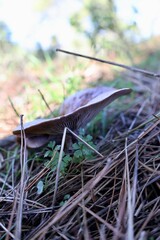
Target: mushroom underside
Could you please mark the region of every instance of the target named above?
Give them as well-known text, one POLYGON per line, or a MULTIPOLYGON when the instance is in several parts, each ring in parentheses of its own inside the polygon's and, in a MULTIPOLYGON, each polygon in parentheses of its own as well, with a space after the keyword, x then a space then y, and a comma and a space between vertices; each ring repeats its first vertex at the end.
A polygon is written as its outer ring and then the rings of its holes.
MULTIPOLYGON (((53 139, 57 141, 62 137, 65 126, 66 127, 70 129, 74 132, 78 132, 80 128, 85 128, 88 122, 89 122, 104 108, 112 102, 119 97, 130 93, 132 89, 125 88, 124 89, 120 89, 118 90, 114 89, 110 89, 108 92, 104 92, 89 101, 87 104, 80 107, 73 112, 70 113, 63 116, 60 116, 56 118, 48 119, 38 119, 32 122, 27 123, 23 126, 25 131, 26 139, 27 139, 26 143, 28 147, 36 148, 44 145, 53 139)), ((21 126, 18 126, 13 132, 13 134, 17 135, 19 139, 21 136, 21 126)))

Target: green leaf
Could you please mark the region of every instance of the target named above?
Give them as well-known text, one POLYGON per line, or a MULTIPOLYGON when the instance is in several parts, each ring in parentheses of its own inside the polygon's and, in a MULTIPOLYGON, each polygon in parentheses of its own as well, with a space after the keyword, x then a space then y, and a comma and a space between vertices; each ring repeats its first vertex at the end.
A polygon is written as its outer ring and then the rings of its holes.
POLYGON ((64 197, 64 200, 67 200, 71 197, 70 194, 66 194, 64 197))
POLYGON ((51 161, 48 161, 44 163, 45 168, 46 167, 49 167, 49 162, 51 161))
POLYGON ((64 197, 64 200, 60 202, 60 206, 63 206, 69 199, 71 197, 70 194, 66 194, 64 197))
POLYGON ((49 157, 53 156, 52 155, 52 151, 50 150, 49 150, 45 152, 44 157, 44 158, 49 157))
POLYGON ((79 158, 83 156, 82 151, 80 150, 76 150, 74 153, 74 157, 79 158))
POLYGON ((79 133, 80 136, 84 136, 85 134, 85 130, 82 128, 80 128, 79 133))
POLYGON ((79 145, 80 144, 74 143, 72 146, 74 150, 78 150, 80 148, 79 145))
POLYGON ((86 156, 87 156, 91 154, 91 151, 87 148, 86 147, 82 149, 82 151, 85 157, 86 156))
POLYGON ((87 135, 85 140, 87 141, 85 142, 88 142, 92 140, 94 138, 90 135, 87 135))
POLYGON ((50 141, 48 145, 49 148, 53 149, 55 146, 55 141, 50 141))
POLYGON ((55 150, 58 150, 56 151, 60 150, 61 146, 62 145, 56 145, 55 150))
POLYGON ((70 162, 72 158, 68 155, 66 155, 65 157, 64 155, 63 161, 69 163, 69 160, 70 162))

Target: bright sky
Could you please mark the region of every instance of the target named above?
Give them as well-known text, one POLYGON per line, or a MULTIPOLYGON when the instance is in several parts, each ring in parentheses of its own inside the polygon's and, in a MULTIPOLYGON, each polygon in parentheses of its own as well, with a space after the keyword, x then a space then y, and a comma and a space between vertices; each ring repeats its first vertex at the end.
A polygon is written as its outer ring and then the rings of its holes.
POLYGON ((153 35, 159 35, 160 33, 160 12, 159 14, 160 8, 160 1, 158 0, 115 0, 117 4, 121 18, 125 20, 125 21, 134 20, 136 21, 139 28, 142 36, 145 37, 150 37, 153 35), (137 15, 133 10, 132 7, 136 7, 136 8, 138 11, 137 15))
MULTIPOLYGON (((83 1, 77 0, 66 0, 56 1, 58 6, 51 8, 48 13, 50 16, 50 21, 47 20, 47 16, 42 15, 34 10, 35 0, 0 0, 0 20, 4 21, 9 27, 12 33, 12 38, 15 42, 19 42, 23 47, 30 48, 34 47, 36 42, 40 42, 44 46, 48 46, 50 43, 50 36, 54 34, 58 36, 58 39, 62 47, 68 47, 75 34, 71 28, 67 20, 74 11, 78 10, 83 1)), ((118 8, 119 16, 127 22, 131 22, 136 21, 140 30, 142 37, 149 37, 153 35, 160 34, 160 16, 159 12, 160 6, 160 0, 115 0, 117 4, 118 8), (138 14, 133 11, 133 6, 137 8, 138 14)))
POLYGON ((79 9, 80 5, 78 1, 70 0, 57 1, 56 7, 50 9, 48 13, 51 21, 48 21, 47 15, 39 13, 34 10, 36 0, 0 0, 0 19, 6 23, 10 29, 12 33, 12 37, 13 41, 18 42, 23 46, 28 48, 32 48, 36 42, 40 42, 44 46, 48 46, 50 43, 50 38, 53 34, 57 35, 59 40, 64 43, 69 40, 73 38, 73 32, 70 27, 69 22, 67 22, 68 17, 69 19, 70 14, 79 9), (72 8, 68 7, 63 6, 72 6, 72 8))

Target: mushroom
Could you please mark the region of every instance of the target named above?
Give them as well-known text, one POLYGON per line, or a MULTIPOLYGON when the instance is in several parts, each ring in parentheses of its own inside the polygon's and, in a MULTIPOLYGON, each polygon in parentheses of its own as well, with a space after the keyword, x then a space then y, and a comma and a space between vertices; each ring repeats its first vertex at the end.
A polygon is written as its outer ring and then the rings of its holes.
MULTIPOLYGON (((87 123, 91 121, 102 109, 119 97, 130 93, 132 89, 126 88, 120 89, 116 89, 105 87, 97 87, 93 88, 87 89, 76 93, 65 100, 60 109, 61 116, 55 118, 45 119, 37 119, 31 122, 25 123, 23 126, 25 131, 26 141, 26 145, 30 148, 37 148, 43 146, 51 140, 59 141, 63 134, 64 128, 66 127, 70 129, 74 132, 78 132, 80 128, 86 127, 87 123)), ((21 140, 21 127, 20 125, 15 129, 13 130, 13 134, 17 136, 17 139, 21 140)))
POLYGON ((101 94, 105 92, 114 91, 115 89, 110 87, 100 86, 96 86, 98 87, 83 89, 85 90, 81 90, 70 96, 66 98, 64 102, 62 104, 60 108, 59 114, 62 115, 64 115, 70 113, 74 111, 80 107, 85 105, 91 100, 101 94))

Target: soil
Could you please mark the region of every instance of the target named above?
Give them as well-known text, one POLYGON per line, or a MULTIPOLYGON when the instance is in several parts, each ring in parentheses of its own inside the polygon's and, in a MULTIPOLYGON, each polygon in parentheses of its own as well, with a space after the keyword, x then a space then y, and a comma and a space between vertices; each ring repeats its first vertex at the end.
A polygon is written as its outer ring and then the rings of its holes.
POLYGON ((0 138, 12 134, 12 130, 15 128, 19 121, 19 119, 15 112, 13 107, 9 100, 9 97, 13 103, 13 105, 19 106, 23 104, 23 97, 25 93, 25 84, 31 81, 31 76, 28 75, 23 73, 16 73, 9 76, 7 76, 2 79, 0 79, 0 101, 1 105, 0 112, 0 138))

